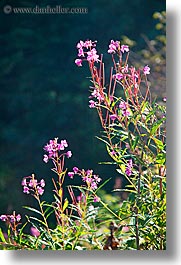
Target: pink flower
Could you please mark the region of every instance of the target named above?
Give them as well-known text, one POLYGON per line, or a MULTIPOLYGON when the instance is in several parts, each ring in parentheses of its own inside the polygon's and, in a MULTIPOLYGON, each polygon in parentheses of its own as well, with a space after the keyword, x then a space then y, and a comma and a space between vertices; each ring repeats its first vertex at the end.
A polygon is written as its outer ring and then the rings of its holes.
POLYGON ((124 232, 129 232, 129 230, 130 230, 128 226, 124 226, 122 229, 122 232, 126 233, 124 232))
POLYGON ((113 74, 113 78, 119 80, 121 80, 123 78, 123 74, 119 73, 118 73, 114 75, 113 74))
POLYGON ((113 122, 114 121, 117 119, 117 115, 116 114, 112 114, 111 116, 110 114, 110 118, 113 122))
POLYGON ((37 186, 37 190, 39 195, 42 195, 44 193, 44 189, 41 188, 43 187, 37 186))
POLYGON ((37 180, 35 179, 30 179, 29 186, 30 187, 36 187, 37 183, 37 180))
POLYGON ((120 49, 122 53, 130 51, 129 50, 129 46, 127 45, 121 45, 121 49, 120 49))
POLYGON ((6 215, 1 215, 0 218, 1 221, 7 221, 7 219, 8 219, 6 215))
POLYGON ((41 179, 40 183, 41 187, 45 187, 45 183, 44 179, 41 179))
POLYGON ((93 201, 95 202, 99 202, 100 200, 100 198, 96 196, 95 195, 93 201))
POLYGON ((83 56, 84 58, 84 53, 83 48, 80 48, 78 51, 78 57, 79 57, 83 56))
POLYGON ((90 103, 89 107, 91 108, 95 108, 96 106, 96 102, 92 100, 90 100, 89 103, 90 103))
POLYGON ((79 49, 83 47, 84 47, 84 43, 81 39, 79 43, 77 43, 77 48, 79 49))
POLYGON ((13 223, 16 221, 15 216, 14 215, 10 215, 9 218, 10 218, 10 222, 13 223))
POLYGON ((82 66, 82 59, 77 59, 76 58, 75 63, 78 67, 82 66))
POLYGON ((67 151, 66 155, 68 159, 69 158, 72 156, 72 152, 71 151, 67 151))
POLYGON ((91 187, 93 190, 97 189, 97 185, 96 182, 92 181, 91 183, 91 187))
POLYGON ((87 55, 87 61, 91 61, 96 62, 94 61, 98 62, 99 55, 97 55, 97 52, 95 48, 91 49, 93 50, 87 52, 88 57, 87 55))
MULTIPOLYGON (((93 45, 92 41, 90 40, 88 40, 84 42, 84 47, 87 48, 87 49, 92 47, 93 45)), ((94 46, 96 46, 95 44, 94 46)), ((96 42, 96 41, 95 40, 95 42, 96 42)))
POLYGON ((26 178, 24 178, 21 183, 22 186, 26 186, 27 185, 26 178))
POLYGON ((29 194, 30 192, 28 187, 26 186, 24 186, 23 189, 23 193, 29 194))
POLYGON ((48 164, 49 158, 45 153, 43 160, 46 164, 47 162, 48 164))
POLYGON ((78 173, 79 169, 77 167, 73 167, 73 170, 75 174, 78 173))
POLYGON ((19 213, 16 217, 16 221, 19 222, 21 219, 21 215, 19 213))
POLYGON ((68 176, 71 178, 73 178, 75 173, 73 172, 68 172, 68 176))
POLYGON ((111 53, 109 54, 115 53, 117 49, 119 46, 119 41, 117 41, 111 40, 111 42, 109 46, 108 53, 111 53))
POLYGON ((130 111, 127 109, 126 109, 122 110, 122 112, 123 116, 127 117, 130 116, 130 111))
POLYGON ((143 72, 145 75, 150 74, 150 68, 148 65, 144 66, 143 71, 143 72))
POLYGON ((40 236, 40 232, 36 229, 38 228, 32 227, 31 226, 30 231, 32 236, 36 237, 40 236))

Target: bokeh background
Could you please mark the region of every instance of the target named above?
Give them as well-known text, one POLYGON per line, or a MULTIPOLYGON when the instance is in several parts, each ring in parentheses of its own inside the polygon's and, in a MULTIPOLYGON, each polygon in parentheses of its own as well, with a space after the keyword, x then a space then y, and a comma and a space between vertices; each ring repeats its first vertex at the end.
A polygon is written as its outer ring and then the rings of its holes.
MULTIPOLYGON (((79 40, 93 39, 98 41, 97 48, 99 53, 106 53, 111 39, 121 40, 131 46, 130 61, 136 64, 150 64, 153 70, 150 77, 151 87, 154 95, 160 100, 165 96, 165 45, 164 18, 154 12, 161 12, 166 10, 166 2, 162 0, 110 0, 93 0, 89 1, 81 0, 74 1, 56 0, 27 1, 23 0, 12 1, 0 0, 0 7, 0 214, 10 212, 14 209, 18 212, 23 213, 22 205, 32 204, 32 198, 22 193, 21 182, 22 178, 33 173, 39 178, 45 178, 47 185, 44 199, 51 199, 51 180, 53 173, 50 169, 50 164, 43 163, 43 146, 52 138, 67 139, 69 147, 73 154, 72 158, 66 162, 66 166, 70 169, 74 166, 87 169, 92 169, 104 179, 113 178, 105 187, 107 192, 111 192, 114 186, 114 182, 117 174, 113 166, 99 164, 99 162, 111 160, 106 153, 104 144, 94 137, 100 135, 100 126, 96 111, 88 107, 89 86, 90 84, 88 67, 86 65, 80 69, 73 63, 77 55, 76 45, 79 40), (2 9, 6 4, 15 7, 33 7, 37 5, 41 7, 61 5, 63 7, 88 7, 88 14, 5 14, 2 9)), ((108 67, 112 64, 107 55, 105 61, 108 67)))

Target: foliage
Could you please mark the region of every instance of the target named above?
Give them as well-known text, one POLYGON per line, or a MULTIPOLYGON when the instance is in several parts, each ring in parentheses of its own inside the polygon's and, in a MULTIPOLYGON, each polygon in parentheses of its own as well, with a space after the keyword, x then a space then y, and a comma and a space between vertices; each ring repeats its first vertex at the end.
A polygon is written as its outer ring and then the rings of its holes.
POLYGON ((91 76, 90 83, 89 107, 97 112, 102 128, 102 132, 98 139, 103 142, 110 158, 109 164, 114 163, 117 171, 127 182, 125 188, 117 187, 114 192, 126 192, 128 197, 120 201, 120 197, 113 197, 103 193, 101 189, 109 183, 109 179, 104 181, 90 169, 81 169, 75 166, 70 172, 65 167, 65 159, 72 157, 72 151, 65 149, 69 146, 66 140, 58 141, 58 137, 52 140, 44 147, 45 154, 43 159, 45 163, 53 162, 52 170, 58 178, 52 178, 54 199, 51 203, 41 199, 44 192, 45 179, 38 181, 33 174, 23 179, 22 184, 24 193, 30 194, 38 201, 39 210, 26 205, 26 208, 37 215, 27 215, 25 224, 20 224, 21 216, 14 212, 10 215, 1 214, 0 219, 7 223, 7 237, 1 232, 1 245, 3 249, 83 250, 162 250, 166 249, 166 127, 165 123, 166 107, 152 100, 148 79, 151 69, 147 64, 138 69, 129 65, 129 46, 113 40, 109 44, 108 53, 112 60, 112 65, 107 78, 103 55, 99 55, 96 49, 97 42, 89 40, 81 41, 77 44, 78 58, 74 60, 78 67, 82 67, 87 62, 89 67, 91 76), (67 186, 69 197, 65 196, 65 178, 78 179, 80 184, 76 185, 72 184, 67 186), (56 221, 56 227, 50 227, 49 219, 52 215, 56 221), (25 232, 25 228, 29 223, 31 227, 31 235, 25 232))

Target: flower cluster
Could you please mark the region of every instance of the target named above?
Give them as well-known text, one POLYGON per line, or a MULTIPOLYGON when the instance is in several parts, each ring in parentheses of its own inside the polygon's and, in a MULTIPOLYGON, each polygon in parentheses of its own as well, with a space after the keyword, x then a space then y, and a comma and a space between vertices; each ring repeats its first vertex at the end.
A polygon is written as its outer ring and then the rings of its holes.
MULTIPOLYGON (((49 143, 47 143, 44 147, 44 149, 48 154, 49 155, 45 154, 43 160, 46 164, 49 160, 49 159, 53 158, 57 158, 59 157, 59 153, 60 151, 64 151, 65 148, 68 147, 68 144, 66 140, 61 140, 59 144, 58 142, 58 138, 54 138, 54 140, 50 140, 49 143)), ((67 153, 63 153, 60 155, 66 155, 68 159, 69 158, 72 156, 72 152, 70 151, 65 152, 67 153)))
POLYGON ((109 45, 108 53, 113 54, 120 51, 121 53, 128 52, 129 52, 129 47, 126 45, 120 45, 120 41, 116 41, 112 40, 111 41, 109 45))
POLYGON ((82 62, 83 60, 87 60, 89 62, 98 62, 99 60, 99 55, 97 54, 97 50, 95 49, 96 45, 96 41, 86 40, 84 43, 81 39, 80 41, 77 45, 78 52, 78 56, 79 58, 75 60, 75 64, 78 66, 82 66, 82 62))
POLYGON ((76 174, 80 176, 81 176, 82 180, 87 184, 88 188, 93 189, 91 190, 96 190, 98 186, 97 187, 98 183, 102 180, 101 179, 98 175, 93 174, 93 170, 88 169, 88 170, 85 171, 84 169, 81 170, 76 167, 75 166, 71 172, 68 172, 68 176, 71 178, 73 178, 76 174))
POLYGON ((127 166, 125 172, 127 176, 131 176, 132 173, 133 163, 131 158, 127 163, 127 166))
POLYGON ((23 178, 21 185, 23 186, 23 192, 27 194, 31 194, 29 193, 32 192, 35 194, 42 195, 44 192, 45 183, 44 179, 41 179, 40 182, 36 181, 38 180, 34 178, 34 175, 33 175, 31 176, 30 176, 23 178))
POLYGON ((13 215, 2 215, 0 216, 0 220, 6 222, 6 221, 14 224, 15 223, 19 223, 21 219, 21 215, 19 214, 15 215, 15 213, 11 214, 13 215))

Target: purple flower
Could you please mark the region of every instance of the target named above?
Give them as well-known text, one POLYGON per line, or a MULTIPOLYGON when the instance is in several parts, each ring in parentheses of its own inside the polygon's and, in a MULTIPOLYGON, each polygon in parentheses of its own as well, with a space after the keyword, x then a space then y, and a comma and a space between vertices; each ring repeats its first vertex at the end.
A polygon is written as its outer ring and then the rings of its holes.
POLYGON ((79 43, 77 43, 77 48, 79 49, 83 47, 84 45, 84 43, 81 39, 79 43))
POLYGON ((83 48, 80 48, 79 50, 78 57, 79 57, 83 56, 84 58, 84 53, 83 48))
POLYGON ((29 194, 30 192, 28 187, 26 186, 24 186, 23 189, 23 193, 29 194))
MULTIPOLYGON (((84 42, 84 47, 87 48, 87 49, 92 47, 93 46, 97 46, 92 44, 94 43, 90 40, 88 40, 84 42)), ((96 42, 95 40, 94 44, 96 42)))
POLYGON ((111 53, 109 54, 115 53, 117 49, 119 46, 119 41, 117 41, 111 40, 111 42, 109 46, 108 53, 111 53))
POLYGON ((32 227, 31 226, 30 231, 32 236, 36 237, 40 236, 40 232, 36 229, 38 228, 32 227))
POLYGON ((123 101, 121 101, 119 105, 119 109, 120 108, 123 110, 127 108, 126 103, 123 101))
POLYGON ((122 110, 122 112, 123 116, 127 116, 126 117, 130 116, 130 111, 126 109, 122 110))
POLYGON ((130 159, 127 164, 127 166, 125 172, 127 176, 131 176, 132 172, 133 162, 132 164, 132 159, 130 159))
POLYGON ((24 178, 21 183, 22 186, 26 186, 27 185, 26 178, 24 178))
POLYGON ((61 140, 61 146, 66 147, 64 148, 68 147, 68 144, 66 140, 61 140))
POLYGON ((143 72, 145 75, 150 74, 150 68, 148 65, 144 66, 143 71, 143 72))
POLYGON ((95 202, 99 202, 100 200, 100 198, 96 196, 95 195, 93 201, 95 202))
POLYGON ((97 183, 93 181, 91 183, 91 187, 93 190, 97 189, 97 183))
POLYGON ((91 49, 93 50, 87 52, 88 57, 87 55, 87 61, 91 61, 96 62, 94 61, 98 62, 99 55, 97 55, 97 52, 95 48, 91 49))
POLYGON ((113 75, 113 78, 119 80, 121 80, 123 78, 123 74, 119 73, 115 73, 117 74, 113 75))
POLYGON ((44 193, 44 189, 41 188, 43 187, 37 186, 37 191, 39 195, 42 195, 44 193))
POLYGON ((6 215, 1 215, 0 218, 1 221, 7 221, 7 219, 8 219, 6 215))
POLYGON ((117 119, 117 115, 116 114, 112 114, 111 116, 110 114, 110 118, 113 122, 114 121, 117 119))
POLYGON ((19 222, 21 219, 21 215, 19 213, 16 217, 16 221, 19 222))
POLYGON ((30 179, 29 186, 30 187, 36 187, 37 183, 37 180, 35 179, 30 179))
POLYGON ((73 170, 75 174, 78 173, 79 169, 77 167, 73 167, 73 170))
POLYGON ((78 67, 82 66, 82 59, 77 59, 76 58, 75 63, 78 67))
POLYGON ((94 175, 94 179, 96 182, 100 182, 101 181, 101 177, 100 179, 98 175, 94 175))
POLYGON ((129 50, 129 46, 127 45, 121 45, 121 49, 120 49, 122 53, 130 51, 129 50))
POLYGON ((71 151, 67 151, 66 155, 68 159, 69 158, 72 156, 72 152, 71 151))
POLYGON ((10 218, 10 222, 13 223, 16 221, 15 216, 14 215, 10 215, 9 218, 10 218))
POLYGON ((45 183, 44 179, 41 179, 40 183, 41 187, 45 187, 45 183))
POLYGON ((73 178, 75 173, 73 172, 68 172, 68 176, 71 178, 73 178))
POLYGON ((96 106, 96 102, 92 100, 90 100, 89 103, 90 103, 89 107, 91 108, 95 108, 96 106))

